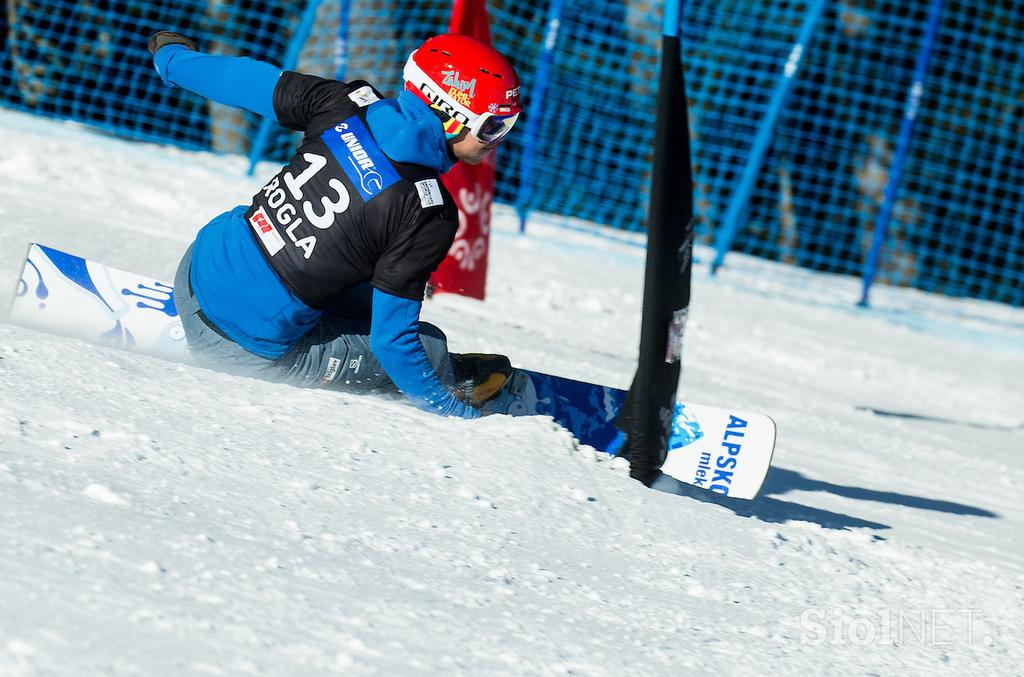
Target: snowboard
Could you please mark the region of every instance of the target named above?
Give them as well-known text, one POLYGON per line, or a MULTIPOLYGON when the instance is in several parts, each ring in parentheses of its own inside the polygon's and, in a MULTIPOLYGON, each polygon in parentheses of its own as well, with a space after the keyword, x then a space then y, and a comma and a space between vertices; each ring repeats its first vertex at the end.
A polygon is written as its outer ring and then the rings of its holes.
MULTIPOLYGON (((764 414, 677 401, 666 458, 660 471, 683 482, 733 498, 754 499, 760 490, 770 465, 775 443, 776 429, 774 421, 764 414)), ((570 431, 582 443, 615 456, 626 441, 624 435, 614 423, 627 396, 625 390, 517 368, 498 396, 484 405, 484 411, 514 415, 547 415, 570 431)))
MULTIPOLYGON (((184 332, 174 304, 172 284, 118 269, 37 244, 30 245, 11 311, 11 321, 22 326, 176 361, 188 360, 184 332)), ((777 431, 773 420, 763 414, 677 401, 668 452, 662 471, 678 480, 732 498, 753 499, 759 491, 770 466, 777 431)), ((615 455, 625 440, 614 424, 627 394, 624 390, 517 368, 499 394, 485 405, 486 412, 520 416, 535 415, 550 416, 584 444, 615 455)))

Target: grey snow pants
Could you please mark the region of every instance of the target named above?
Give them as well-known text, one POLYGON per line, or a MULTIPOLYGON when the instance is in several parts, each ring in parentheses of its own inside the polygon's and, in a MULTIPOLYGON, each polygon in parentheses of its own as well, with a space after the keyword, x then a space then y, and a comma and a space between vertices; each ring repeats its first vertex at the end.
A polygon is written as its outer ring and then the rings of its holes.
MULTIPOLYGON (((202 314, 189 283, 192 251, 191 245, 179 264, 174 283, 174 299, 185 332, 189 352, 196 363, 213 370, 305 387, 329 388, 351 392, 398 392, 370 348, 370 287, 356 287, 345 301, 324 312, 319 323, 308 332, 281 358, 271 359, 251 353, 227 337, 202 314)), ((427 323, 420 323, 420 339, 442 383, 452 383, 452 368, 445 336, 440 329, 427 323)))

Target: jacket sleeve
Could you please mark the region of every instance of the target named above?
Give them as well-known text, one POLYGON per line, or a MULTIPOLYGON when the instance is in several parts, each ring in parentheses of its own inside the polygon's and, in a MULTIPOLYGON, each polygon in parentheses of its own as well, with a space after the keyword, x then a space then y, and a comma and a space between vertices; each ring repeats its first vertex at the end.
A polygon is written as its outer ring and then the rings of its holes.
POLYGON ((479 418, 479 410, 460 401, 442 384, 435 371, 420 340, 418 328, 421 302, 399 297, 374 288, 370 340, 371 349, 389 376, 402 393, 421 409, 445 416, 456 416, 464 418, 479 418))
POLYGON ((248 110, 273 120, 277 119, 273 104, 274 92, 282 71, 273 65, 246 57, 232 57, 211 55, 187 49, 184 45, 167 45, 154 54, 154 65, 161 78, 165 83, 179 86, 216 102, 248 110))

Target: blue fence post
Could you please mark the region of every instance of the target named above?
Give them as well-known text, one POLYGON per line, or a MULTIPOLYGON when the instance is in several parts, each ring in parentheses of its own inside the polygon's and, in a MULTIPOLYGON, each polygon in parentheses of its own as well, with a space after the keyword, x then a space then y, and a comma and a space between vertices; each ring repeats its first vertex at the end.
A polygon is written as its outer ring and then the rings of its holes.
POLYGON ((533 191, 533 172, 536 156, 536 142, 539 135, 545 95, 555 51, 561 18, 563 0, 552 0, 549 6, 546 37, 539 59, 533 90, 530 94, 530 104, 527 111, 524 144, 519 171, 520 185, 516 199, 515 208, 519 217, 519 231, 524 234, 533 191))
MULTIPOLYGON (((323 0, 309 0, 299 24, 286 52, 282 65, 283 70, 292 69, 296 65, 300 52, 310 33, 316 16, 317 11, 323 0)), ((274 126, 276 122, 263 118, 250 150, 248 175, 253 175, 256 166, 263 154, 274 126)))
POLYGON ((348 63, 348 35, 351 0, 341 0, 339 16, 339 27, 335 47, 335 60, 336 64, 335 75, 335 80, 344 81, 348 63))
POLYGON ((880 261, 881 252, 887 237, 892 209, 897 198, 902 171, 910 144, 920 102, 924 92, 924 83, 943 5, 943 0, 933 0, 930 9, 927 26, 916 64, 912 84, 908 95, 892 166, 889 173, 883 202, 876 220, 871 248, 863 270, 862 293, 858 306, 865 306, 869 305, 869 292, 880 261))
MULTIPOLYGON (((1021 196, 1018 202, 1018 210, 1009 242, 1024 240, 1024 182, 1021 183, 1021 196)), ((1009 301, 1010 304, 1018 306, 1024 305, 1024 279, 1020 279, 1018 283, 1012 287, 1012 295, 1009 301)), ((1012 247, 1007 262, 1008 269, 1012 270, 1020 259, 1012 247)))
POLYGON ((739 220, 748 202, 766 153, 770 145, 776 123, 784 107, 785 102, 795 80, 795 76, 807 51, 815 29, 828 3, 824 0, 815 0, 807 11, 796 42, 792 48, 760 124, 739 182, 732 193, 728 207, 715 239, 716 254, 711 266, 711 274, 715 274, 724 261, 725 256, 731 248, 737 234, 739 220))

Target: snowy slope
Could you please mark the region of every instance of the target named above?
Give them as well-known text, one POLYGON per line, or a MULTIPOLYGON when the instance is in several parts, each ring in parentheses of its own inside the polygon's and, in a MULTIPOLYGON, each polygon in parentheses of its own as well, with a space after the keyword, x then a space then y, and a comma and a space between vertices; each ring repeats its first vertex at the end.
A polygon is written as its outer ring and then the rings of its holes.
MULTIPOLYGON (((1024 429, 1024 311, 879 288, 873 310, 856 310, 857 282, 737 256, 712 280, 703 250, 698 261, 680 396, 767 412, 779 422, 779 443, 764 494, 756 503, 709 503, 653 492, 628 479, 625 469, 544 419, 441 420, 395 401, 300 389, 218 374, 0 324, 0 675, 484 674, 1014 674, 1024 662, 1020 630, 1024 622, 1024 429), (921 419, 881 416, 857 407, 919 414, 921 419)), ((71 126, 0 111, 0 289, 12 294, 30 240, 168 280, 198 227, 255 191, 272 167, 245 178, 243 161, 114 140, 71 126)), ((455 350, 502 351, 524 366, 625 387, 636 365, 643 248, 538 222, 521 238, 509 213, 498 211, 486 304, 445 296, 429 302, 425 316, 445 329, 455 350)))

